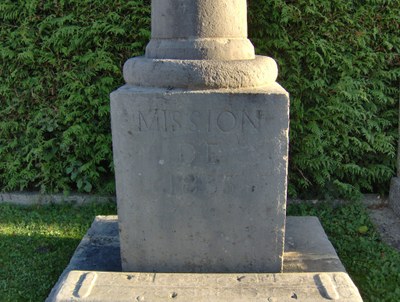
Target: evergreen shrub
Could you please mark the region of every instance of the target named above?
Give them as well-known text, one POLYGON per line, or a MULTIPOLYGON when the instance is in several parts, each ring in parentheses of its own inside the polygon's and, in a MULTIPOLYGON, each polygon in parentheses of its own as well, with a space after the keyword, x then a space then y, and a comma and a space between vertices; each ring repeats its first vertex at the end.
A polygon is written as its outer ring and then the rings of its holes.
POLYGON ((150 36, 150 1, 67 0, 44 1, 34 0, 1 0, 0 5, 0 58, 1 62, 0 81, 1 114, 0 129, 0 187, 3 191, 20 190, 39 190, 43 192, 73 191, 109 193, 114 192, 109 109, 109 93, 123 83, 121 71, 124 61, 131 56, 141 55, 150 36))
MULTIPOLYGON (((0 5, 0 153, 0 189, 4 191, 21 190, 39 190, 43 192, 75 191, 101 193, 110 193, 114 191, 109 111, 109 93, 123 84, 121 68, 127 58, 143 54, 150 35, 150 0, 119 1, 99 0, 51 0, 1 0, 0 5)), ((357 197, 360 192, 381 192, 387 190, 389 180, 394 173, 396 148, 399 86, 400 70, 399 1, 359 1, 327 0, 317 1, 249 0, 249 36, 260 54, 274 56, 280 67, 279 81, 291 94, 291 112, 289 194, 300 197, 357 197)))
POLYGON ((303 198, 316 197, 329 199, 338 197, 357 198, 361 192, 383 193, 388 190, 390 178, 394 175, 397 139, 398 133, 397 129, 400 69, 400 1, 376 0, 308 0, 290 1, 276 0, 264 1, 250 0, 250 37, 257 49, 258 53, 269 55, 276 59, 280 68, 280 74, 278 80, 291 94, 290 152, 289 161, 289 194, 303 198))

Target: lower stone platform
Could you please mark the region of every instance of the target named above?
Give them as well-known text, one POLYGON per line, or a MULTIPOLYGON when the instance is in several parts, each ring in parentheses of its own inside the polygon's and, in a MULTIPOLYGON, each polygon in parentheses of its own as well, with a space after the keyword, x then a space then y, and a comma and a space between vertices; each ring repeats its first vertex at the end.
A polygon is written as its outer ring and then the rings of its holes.
POLYGON ((145 273, 131 272, 121 272, 121 266, 117 216, 98 216, 81 242, 67 267, 62 274, 46 301, 49 302, 60 301, 165 301, 169 300, 180 301, 315 301, 362 301, 360 294, 347 274, 334 249, 327 237, 317 217, 287 217, 284 260, 284 273, 268 274, 249 274, 245 273, 235 274, 145 273))

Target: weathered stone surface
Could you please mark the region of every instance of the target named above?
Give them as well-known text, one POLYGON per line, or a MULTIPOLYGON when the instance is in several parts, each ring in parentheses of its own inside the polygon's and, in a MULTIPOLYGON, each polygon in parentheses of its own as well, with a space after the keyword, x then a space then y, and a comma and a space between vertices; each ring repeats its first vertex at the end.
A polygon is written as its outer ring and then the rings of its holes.
MULTIPOLYGON (((345 270, 337 255, 335 250, 326 235, 319 221, 316 217, 295 217, 289 216, 286 220, 286 226, 285 247, 283 267, 283 272, 344 272, 345 270)), ((65 272, 74 270, 121 271, 120 245, 118 229, 118 216, 97 216, 93 222, 91 227, 86 234, 77 248, 65 272)))
POLYGON ((400 216, 396 215, 396 214, 391 208, 384 206, 376 208, 368 208, 368 214, 380 235, 383 242, 387 244, 400 251, 400 216))
POLYGON ((247 13, 246 0, 233 0, 229 1, 217 0, 152 0, 152 28, 151 39, 146 48, 145 56, 128 59, 124 66, 124 78, 127 84, 144 87, 199 89, 240 88, 261 87, 275 82, 278 73, 275 61, 270 57, 255 56, 253 44, 247 39, 247 13))
POLYGON ((195 91, 148 89, 125 86, 111 94, 112 129, 118 205, 121 234, 122 267, 124 271, 164 272, 279 272, 282 268, 285 216, 288 139, 289 101, 287 93, 277 84, 260 89, 250 90, 217 90, 195 91))
POLYGON ((338 257, 335 250, 324 231, 317 217, 295 217, 287 217, 286 224, 285 249, 284 256, 284 267, 283 271, 286 273, 291 272, 345 272, 345 269, 338 257))
POLYGON ((349 277, 346 273, 294 273, 272 274, 177 274, 143 273, 112 273, 81 271, 71 271, 62 284, 56 297, 53 301, 59 302, 82 301, 101 301, 105 302, 143 301, 161 302, 168 301, 218 301, 222 302, 247 301, 268 301, 285 302, 300 301, 304 302, 335 301, 351 302, 362 301, 358 291, 349 277))
POLYGON ((263 56, 257 56, 254 60, 219 61, 213 60, 161 60, 147 59, 143 57, 138 57, 132 58, 126 61, 123 72, 126 83, 136 86, 147 87, 199 89, 234 88, 239 88, 260 87, 275 82, 278 74, 277 64, 272 58, 263 56))
POLYGON ((156 59, 211 60, 245 60, 254 59, 254 47, 247 38, 247 13, 246 0, 232 0, 228 1, 214 0, 152 0, 152 28, 151 39, 146 49, 146 57, 156 59))
MULTIPOLYGON (((311 272, 320 273, 324 272, 329 274, 337 272, 345 272, 344 268, 339 259, 334 249, 326 236, 317 218, 313 217, 294 217, 288 216, 286 222, 286 232, 284 262, 283 264, 285 273, 307 273, 311 272)), ((88 232, 82 240, 68 265, 46 301, 49 302, 56 301, 56 297, 64 283, 68 274, 73 270, 86 271, 98 271, 121 272, 120 252, 118 232, 118 220, 117 216, 97 216, 88 232)))
MULTIPOLYGON (((286 220, 286 226, 285 247, 283 267, 283 272, 344 272, 345 270, 337 255, 335 250, 326 235, 317 217, 295 217, 289 216, 286 220)), ((65 271, 78 270, 120 271, 121 271, 120 246, 118 231, 118 220, 117 216, 97 216, 88 232, 82 240, 65 271)))
POLYGON ((390 187, 389 200, 389 205, 398 217, 400 217, 400 177, 393 177, 391 181, 390 187))
POLYGON ((117 216, 97 216, 93 222, 92 225, 78 246, 66 270, 76 270, 121 271, 120 246, 118 223, 117 216))

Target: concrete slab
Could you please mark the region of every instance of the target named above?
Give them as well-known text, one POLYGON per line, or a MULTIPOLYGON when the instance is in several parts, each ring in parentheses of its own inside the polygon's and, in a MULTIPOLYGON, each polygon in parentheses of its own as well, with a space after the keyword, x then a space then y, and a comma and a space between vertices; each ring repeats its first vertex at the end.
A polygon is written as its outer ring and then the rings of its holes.
MULTIPOLYGON (((286 236, 283 274, 243 274, 249 276, 248 280, 257 276, 264 276, 266 279, 283 275, 291 276, 297 274, 310 273, 302 276, 306 279, 310 286, 317 286, 314 290, 318 290, 318 286, 312 280, 319 280, 317 276, 324 272, 328 274, 328 279, 335 281, 338 276, 346 276, 345 269, 328 239, 317 217, 292 217, 288 216, 286 222, 286 236)), ((78 247, 70 262, 46 301, 64 301, 57 298, 62 288, 71 288, 72 284, 76 284, 76 278, 80 274, 81 281, 85 280, 91 271, 93 278, 101 278, 101 284, 122 276, 111 272, 122 272, 121 263, 118 230, 118 216, 97 216, 92 225, 78 247), (109 272, 109 276, 98 275, 100 271, 109 272), (73 271, 82 271, 79 273, 70 273, 73 271)), ((302 292, 300 284, 288 287, 283 283, 277 287, 285 288, 302 292)), ((191 274, 192 278, 198 278, 195 276, 210 276, 214 274, 191 274)), ((265 283, 260 283, 260 291, 265 292, 265 283)), ((356 290, 353 283, 348 283, 351 291, 356 290)), ((74 301, 78 298, 71 296, 69 301, 74 301)), ((268 301, 285 301, 282 296, 277 300, 268 301)), ((89 301, 108 301, 106 300, 97 300, 93 298, 89 301)), ((303 301, 320 301, 318 300, 299 300, 303 301)), ((290 277, 297 281, 297 277, 290 277)), ((334 287, 343 287, 341 284, 334 287)), ((140 278, 148 275, 142 274, 140 278)), ((245 298, 238 296, 241 300, 245 298)), ((351 280, 347 277, 342 277, 346 279, 351 280)))
POLYGON ((285 247, 283 265, 283 272, 287 273, 302 272, 345 272, 345 268, 338 257, 334 248, 330 242, 322 226, 317 217, 300 217, 288 216, 286 222, 286 226, 285 247))

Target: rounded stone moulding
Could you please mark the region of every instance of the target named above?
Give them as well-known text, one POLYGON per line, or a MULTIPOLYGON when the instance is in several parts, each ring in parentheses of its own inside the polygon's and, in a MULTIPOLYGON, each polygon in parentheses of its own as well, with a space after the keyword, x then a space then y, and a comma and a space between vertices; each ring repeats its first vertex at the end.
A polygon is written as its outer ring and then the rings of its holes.
POLYGON ((198 60, 249 60, 255 58, 254 45, 246 38, 224 38, 180 39, 156 39, 152 38, 146 48, 145 58, 158 59, 198 60))
POLYGON ((123 73, 126 83, 134 86, 168 88, 175 88, 199 90, 199 89, 248 88, 261 87, 272 83, 276 81, 278 73, 278 68, 274 59, 264 56, 256 56, 251 60, 231 60, 227 61, 211 60, 182 60, 160 59, 151 59, 144 57, 135 57, 127 60, 123 68, 123 73))

